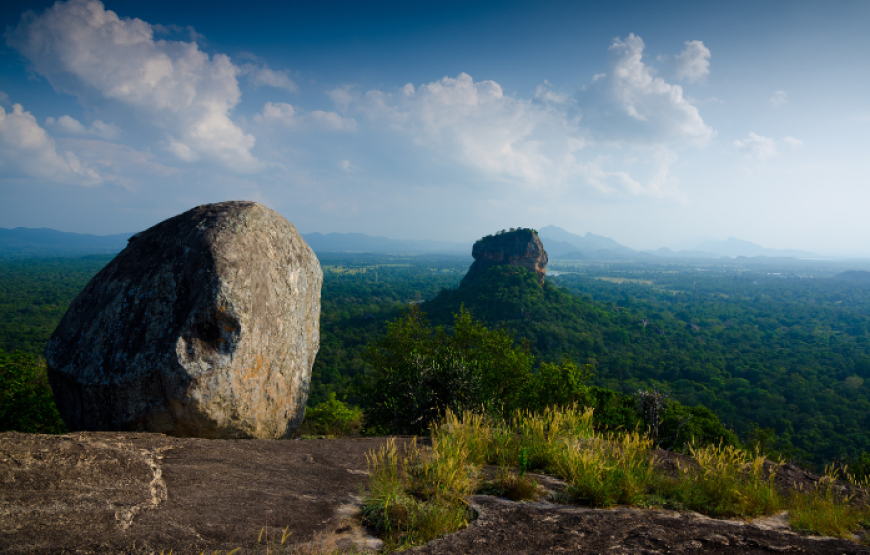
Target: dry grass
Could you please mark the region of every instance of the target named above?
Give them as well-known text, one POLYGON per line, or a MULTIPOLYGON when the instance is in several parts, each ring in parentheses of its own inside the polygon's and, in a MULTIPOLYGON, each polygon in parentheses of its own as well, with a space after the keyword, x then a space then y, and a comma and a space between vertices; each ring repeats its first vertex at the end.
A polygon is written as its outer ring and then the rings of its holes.
POLYGON ((381 533, 389 550, 418 545, 466 526, 472 516, 466 500, 475 490, 519 500, 535 498, 536 485, 525 473, 536 469, 565 479, 570 500, 596 507, 624 505, 694 510, 713 517, 754 517, 788 509, 794 529, 825 535, 851 538, 854 531, 870 527, 869 484, 864 483, 865 499, 862 505, 836 488, 837 475, 829 472, 814 491, 797 491, 787 500, 780 493, 774 482, 778 465, 770 466, 761 454, 723 445, 690 448, 691 464, 679 465, 678 477, 669 477, 657 471, 650 438, 637 432, 603 435, 592 428, 592 410, 575 406, 565 409, 550 408, 541 413, 517 412, 508 422, 468 413, 461 416, 450 413, 432 429, 432 447, 428 450, 413 447, 400 455, 393 442, 369 457, 371 477, 364 507, 365 521, 381 533), (499 466, 495 479, 482 485, 478 484, 479 467, 492 464, 499 466))
POLYGON ((694 464, 679 466, 680 476, 675 479, 661 478, 657 488, 659 495, 672 499, 688 508, 711 516, 724 517, 740 516, 749 517, 773 513, 783 507, 783 502, 774 482, 775 471, 765 472, 765 458, 761 455, 730 446, 714 445, 703 447, 691 446, 690 451, 694 464))
MULTIPOLYGON (((870 529, 870 506, 865 503, 855 503, 854 495, 837 486, 837 482, 840 477, 840 472, 830 467, 812 490, 795 492, 789 501, 789 516, 792 527, 801 531, 822 535, 852 539, 852 533, 859 529, 870 529)), ((865 496, 870 492, 867 481, 857 482, 848 475, 842 476, 861 488, 865 496)))

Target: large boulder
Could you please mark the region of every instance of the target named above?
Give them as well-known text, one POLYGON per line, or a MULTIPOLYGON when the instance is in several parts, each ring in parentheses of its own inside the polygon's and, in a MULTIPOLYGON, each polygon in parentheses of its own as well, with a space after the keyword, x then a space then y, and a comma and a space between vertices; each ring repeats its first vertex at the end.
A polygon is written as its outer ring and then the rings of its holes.
POLYGON ((499 265, 507 265, 525 268, 537 274, 543 284, 548 260, 548 256, 535 230, 523 228, 504 232, 482 238, 473 244, 472 255, 475 261, 469 269, 463 281, 474 281, 484 274, 487 269, 499 265))
POLYGON ((274 211, 254 202, 226 202, 200 206, 174 217, 132 237, 127 247, 92 279, 70 307, 48 343, 46 351, 49 378, 61 416, 71 430, 121 430, 158 432, 183 437, 224 438, 286 438, 302 423, 312 370, 319 343, 319 320, 322 271, 314 253, 290 223, 274 211))

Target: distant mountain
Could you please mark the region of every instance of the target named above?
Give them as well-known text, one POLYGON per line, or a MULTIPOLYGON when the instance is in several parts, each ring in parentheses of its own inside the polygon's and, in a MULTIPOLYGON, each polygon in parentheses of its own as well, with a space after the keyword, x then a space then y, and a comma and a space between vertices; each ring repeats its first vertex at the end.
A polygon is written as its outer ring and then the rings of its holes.
POLYGON ((720 256, 724 256, 735 257, 739 256, 754 257, 760 256, 769 257, 782 257, 811 258, 818 257, 818 255, 807 251, 788 249, 770 249, 748 241, 737 239, 733 237, 729 237, 726 241, 715 241, 707 240, 699 244, 694 250, 714 253, 720 256))
POLYGON ((119 234, 102 236, 96 235, 64 232, 48 228, 28 228, 19 227, 11 229, 0 228, 0 256, 42 256, 57 255, 64 256, 84 254, 116 253, 123 249, 132 233, 119 234))
POLYGON ((550 225, 539 230, 539 235, 549 255, 560 258, 568 254, 581 253, 585 258, 602 259, 621 259, 638 257, 638 252, 617 242, 611 238, 593 234, 588 232, 584 235, 575 234, 558 227, 550 225))
POLYGON ((473 244, 469 243, 423 240, 399 240, 367 235, 362 233, 334 233, 322 234, 318 232, 303 234, 303 238, 315 252, 356 252, 379 253, 437 253, 470 255, 473 244))

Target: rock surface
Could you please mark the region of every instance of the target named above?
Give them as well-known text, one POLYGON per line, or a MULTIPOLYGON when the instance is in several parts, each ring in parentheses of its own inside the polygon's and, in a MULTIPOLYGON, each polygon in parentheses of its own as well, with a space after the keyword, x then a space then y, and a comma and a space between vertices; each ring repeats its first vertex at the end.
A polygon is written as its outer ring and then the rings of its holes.
MULTIPOLYGON (((172 550, 175 555, 243 549, 242 553, 266 553, 266 536, 278 543, 287 526, 289 553, 333 552, 341 548, 376 549, 381 545, 360 526, 360 495, 367 478, 366 452, 384 446, 387 438, 290 441, 190 439, 143 433, 83 432, 59 436, 12 433, 0 434, 0 552, 13 554, 102 553, 156 554, 172 550), (265 527, 262 544, 256 540, 265 527)), ((419 555, 464 554, 614 553, 649 554, 682 553, 748 554, 752 553, 869 554, 870 549, 852 541, 806 537, 791 532, 783 516, 760 518, 750 522, 716 520, 686 512, 621 508, 601 510, 542 502, 516 503, 489 496, 474 496, 470 503, 480 516, 466 529, 410 551, 419 555)), ((538 475, 534 478, 551 489, 557 489, 560 481, 538 475)), ((814 478, 794 475, 803 482, 814 478)))
POLYGON ((114 430, 149 431, 185 437, 226 438, 286 438, 301 424, 308 392, 311 370, 319 345, 319 320, 322 271, 315 255, 290 223, 272 210, 253 202, 226 202, 200 206, 163 222, 131 238, 129 245, 90 281, 71 306, 48 343, 46 351, 49 378, 61 416, 71 430, 114 430))
POLYGON ((467 529, 406 552, 415 555, 467 555, 569 553, 590 554, 641 554, 646 555, 674 553, 755 554, 786 553, 819 554, 870 554, 870 548, 847 540, 812 538, 781 530, 780 523, 759 519, 754 523, 710 519, 696 514, 671 511, 620 508, 605 510, 540 503, 517 503, 487 496, 473 496, 471 505, 480 515, 467 529))
POLYGON ((536 273, 543 284, 548 256, 536 232, 530 229, 519 229, 517 230, 486 237, 476 242, 473 247, 472 254, 474 261, 463 281, 470 281, 476 279, 484 273, 488 268, 499 265, 507 265, 525 268, 536 273))
POLYGON ((279 541, 286 526, 290 543, 297 546, 315 543, 357 548, 378 547, 381 541, 368 535, 359 525, 360 491, 367 478, 366 451, 377 449, 387 441, 382 438, 332 441, 216 440, 170 437, 158 434, 119 432, 82 432, 60 436, 0 433, 0 554, 114 553, 202 553, 240 548, 265 554, 264 544, 254 549, 260 532, 279 541))

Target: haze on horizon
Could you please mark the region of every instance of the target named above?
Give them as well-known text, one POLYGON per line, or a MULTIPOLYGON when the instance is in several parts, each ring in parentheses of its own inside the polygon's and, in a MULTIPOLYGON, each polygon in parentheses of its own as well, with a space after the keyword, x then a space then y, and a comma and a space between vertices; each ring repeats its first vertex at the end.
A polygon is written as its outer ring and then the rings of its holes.
POLYGON ((46 227, 83 233, 106 234, 138 231, 198 204, 233 199, 257 200, 280 212, 303 232, 358 232, 398 239, 469 241, 503 228, 555 225, 577 234, 591 231, 637 249, 690 248, 704 239, 736 237, 772 248, 800 249, 825 254, 869 255, 870 125, 869 3, 791 1, 712 3, 447 2, 424 6, 396 2, 358 3, 201 2, 68 0, 57 2, 8 0, 0 8, 4 33, 0 58, 0 227, 46 227))

